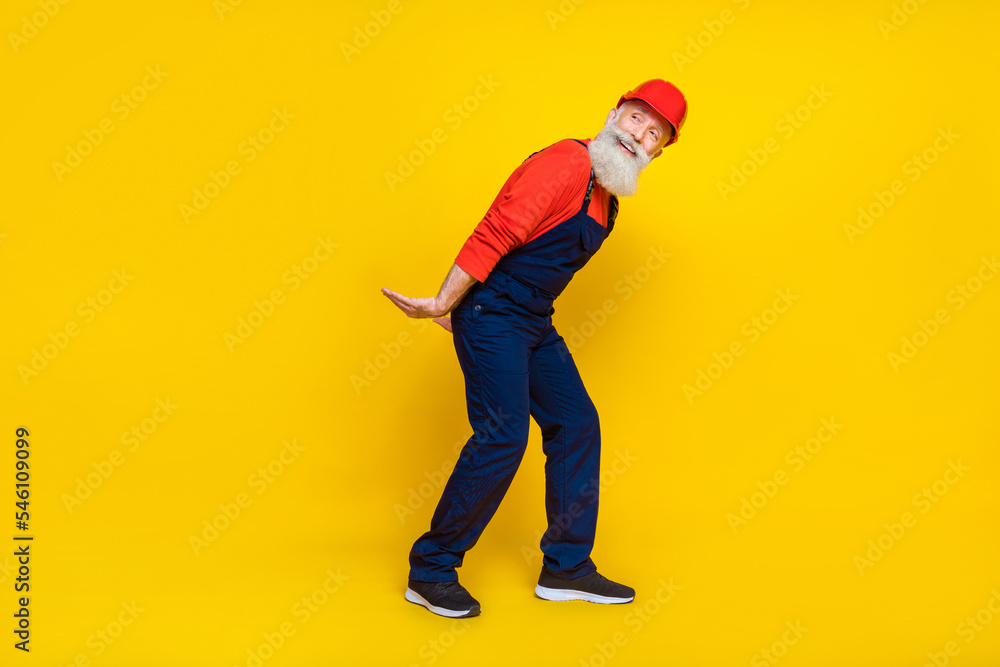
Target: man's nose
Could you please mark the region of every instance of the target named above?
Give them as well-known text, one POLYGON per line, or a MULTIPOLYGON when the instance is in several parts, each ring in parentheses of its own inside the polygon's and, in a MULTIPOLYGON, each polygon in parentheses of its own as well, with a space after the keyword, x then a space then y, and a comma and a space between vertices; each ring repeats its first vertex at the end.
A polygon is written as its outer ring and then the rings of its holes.
POLYGON ((643 137, 645 133, 645 126, 633 126, 631 134, 637 143, 641 143, 643 137))

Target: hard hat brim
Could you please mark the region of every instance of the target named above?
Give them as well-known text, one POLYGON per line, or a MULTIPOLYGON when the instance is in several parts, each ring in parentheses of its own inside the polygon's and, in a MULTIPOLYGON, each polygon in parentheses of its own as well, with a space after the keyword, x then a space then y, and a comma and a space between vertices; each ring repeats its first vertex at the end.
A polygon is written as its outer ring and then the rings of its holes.
MULTIPOLYGON (((671 139, 660 148, 662 149, 676 142, 679 138, 680 129, 679 125, 683 125, 683 118, 678 122, 662 109, 652 102, 631 90, 620 97, 617 107, 620 107, 625 101, 632 100, 638 100, 643 102, 648 105, 658 113, 671 127, 673 131, 671 139)), ((678 95, 681 92, 677 91, 678 95)))

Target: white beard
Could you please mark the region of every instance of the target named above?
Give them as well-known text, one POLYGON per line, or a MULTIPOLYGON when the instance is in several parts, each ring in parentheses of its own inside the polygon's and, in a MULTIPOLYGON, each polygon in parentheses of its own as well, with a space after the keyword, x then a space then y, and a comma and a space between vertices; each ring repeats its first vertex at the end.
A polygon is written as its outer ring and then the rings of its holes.
POLYGON ((615 125, 616 117, 606 122, 605 126, 587 146, 596 179, 604 189, 617 196, 631 196, 637 192, 639 174, 651 162, 652 157, 647 154, 641 145, 637 145, 633 138, 615 125), (622 149, 619 142, 635 151, 634 155, 626 154, 622 149))

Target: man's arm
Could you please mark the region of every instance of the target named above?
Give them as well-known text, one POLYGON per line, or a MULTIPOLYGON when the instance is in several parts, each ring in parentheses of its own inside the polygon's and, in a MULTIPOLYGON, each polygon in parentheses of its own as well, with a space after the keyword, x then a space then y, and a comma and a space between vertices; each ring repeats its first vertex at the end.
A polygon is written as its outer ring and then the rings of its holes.
POLYGON ((446 329, 451 330, 450 321, 444 322, 440 320, 456 306, 477 280, 457 264, 453 264, 446 277, 436 297, 416 298, 407 297, 386 288, 382 288, 382 293, 388 298, 410 318, 433 318, 446 329))
POLYGON ((478 280, 455 263, 449 271, 436 297, 442 309, 441 315, 447 314, 454 308, 478 280))

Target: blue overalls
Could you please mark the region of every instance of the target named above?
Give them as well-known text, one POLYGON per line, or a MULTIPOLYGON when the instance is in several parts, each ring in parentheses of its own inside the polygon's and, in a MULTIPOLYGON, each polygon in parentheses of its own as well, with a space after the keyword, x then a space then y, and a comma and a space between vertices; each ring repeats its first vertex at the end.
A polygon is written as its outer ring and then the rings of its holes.
POLYGON ((468 414, 473 434, 464 447, 432 517, 430 529, 415 542, 409 556, 411 580, 434 582, 457 581, 456 571, 493 516, 510 485, 527 447, 530 414, 541 429, 545 462, 547 529, 540 542, 544 565, 557 577, 576 579, 597 570, 590 557, 596 533, 600 463, 600 434, 598 413, 585 388, 566 344, 552 324, 553 301, 599 248, 612 229, 617 212, 617 198, 610 198, 607 228, 587 215, 594 183, 593 172, 579 213, 504 255, 484 281, 473 286, 451 313, 454 344, 465 379, 468 414))

